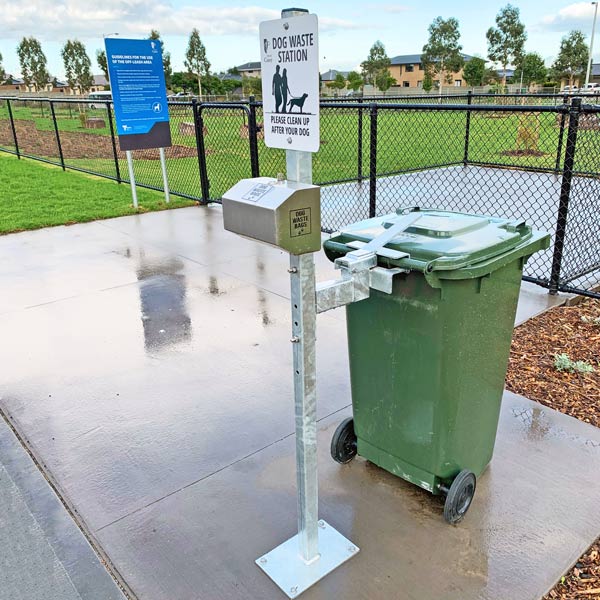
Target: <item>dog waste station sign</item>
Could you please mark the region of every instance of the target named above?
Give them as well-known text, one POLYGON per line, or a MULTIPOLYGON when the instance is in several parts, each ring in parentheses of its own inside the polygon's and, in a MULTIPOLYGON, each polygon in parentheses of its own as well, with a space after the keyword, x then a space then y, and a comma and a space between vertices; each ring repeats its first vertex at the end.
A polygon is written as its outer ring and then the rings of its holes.
POLYGON ((262 87, 265 144, 269 147, 310 152, 318 152, 320 141, 319 118, 319 87, 318 20, 316 14, 307 15, 264 22, 260 24, 262 87))

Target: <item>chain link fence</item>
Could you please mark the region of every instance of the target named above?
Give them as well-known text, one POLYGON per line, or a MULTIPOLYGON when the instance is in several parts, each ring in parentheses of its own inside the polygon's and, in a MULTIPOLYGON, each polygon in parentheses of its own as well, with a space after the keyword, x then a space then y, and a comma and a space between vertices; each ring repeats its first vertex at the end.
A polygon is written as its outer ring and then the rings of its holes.
MULTIPOLYGON (((527 221, 536 228, 553 233, 551 249, 535 255, 525 267, 525 278, 553 291, 564 290, 600 297, 595 291, 600 283, 600 107, 593 104, 595 97, 576 98, 568 95, 465 94, 362 98, 324 99, 321 103, 321 148, 313 157, 313 180, 322 186, 322 228, 329 233, 355 221, 417 206, 486 214, 527 221)), ((169 102, 173 146, 165 150, 170 193, 204 202, 218 202, 225 191, 242 178, 285 173, 285 151, 265 147, 262 102, 252 100, 235 102, 169 102)), ((126 155, 120 150, 111 102, 103 101, 0 98, 0 150, 128 183, 126 155)), ((161 191, 163 183, 158 150, 133 151, 136 184, 161 191)))

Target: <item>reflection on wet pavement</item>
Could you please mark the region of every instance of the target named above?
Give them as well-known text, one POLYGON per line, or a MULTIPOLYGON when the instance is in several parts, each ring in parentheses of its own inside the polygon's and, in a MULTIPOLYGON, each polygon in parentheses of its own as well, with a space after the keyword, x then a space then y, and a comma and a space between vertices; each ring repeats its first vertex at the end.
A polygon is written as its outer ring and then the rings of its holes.
POLYGON ((192 335, 192 323, 186 307, 186 280, 183 261, 176 257, 171 257, 165 260, 153 261, 147 259, 141 250, 136 274, 138 279, 141 309, 145 346, 148 351, 156 351, 163 347, 170 346, 190 340, 192 335))

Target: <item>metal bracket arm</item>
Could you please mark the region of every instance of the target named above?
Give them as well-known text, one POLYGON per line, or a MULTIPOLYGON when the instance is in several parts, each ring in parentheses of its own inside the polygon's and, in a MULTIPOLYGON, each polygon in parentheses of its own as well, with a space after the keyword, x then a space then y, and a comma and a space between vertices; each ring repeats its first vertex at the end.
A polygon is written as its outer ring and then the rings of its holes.
POLYGON ((369 282, 370 284, 369 270, 377 265, 377 258, 374 252, 363 252, 359 250, 335 260, 335 268, 341 270, 342 278, 323 282, 316 285, 316 311, 320 313, 368 298, 370 294, 369 282))

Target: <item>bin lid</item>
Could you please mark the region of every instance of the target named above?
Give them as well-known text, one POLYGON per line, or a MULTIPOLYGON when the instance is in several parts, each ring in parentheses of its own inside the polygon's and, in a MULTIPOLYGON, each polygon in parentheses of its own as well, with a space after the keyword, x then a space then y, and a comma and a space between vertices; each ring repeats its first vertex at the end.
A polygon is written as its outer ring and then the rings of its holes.
MULTIPOLYGON (((386 244, 387 248, 410 254, 410 258, 430 265, 428 270, 452 270, 484 261, 507 252, 528 240, 532 235, 532 230, 522 221, 513 221, 501 218, 435 210, 420 210, 423 216, 386 244)), ((394 213, 387 215, 364 220, 343 228, 338 239, 346 244, 356 241, 368 242, 393 225, 400 215, 394 213)))

